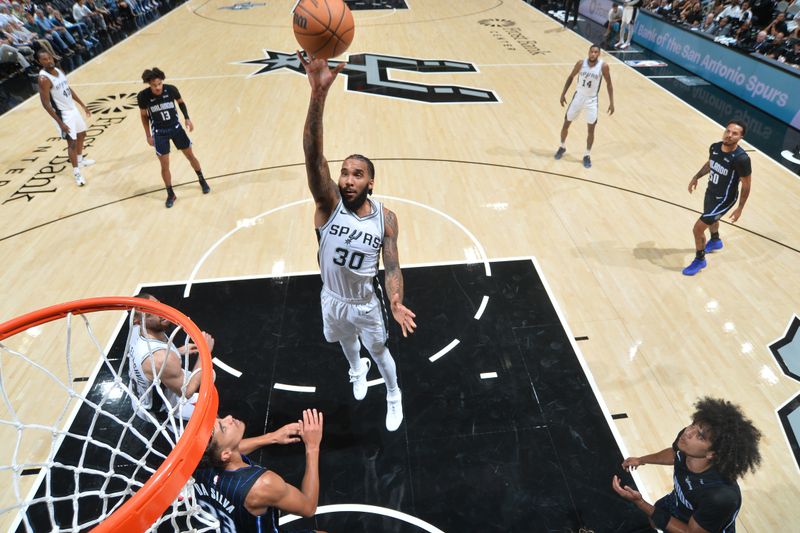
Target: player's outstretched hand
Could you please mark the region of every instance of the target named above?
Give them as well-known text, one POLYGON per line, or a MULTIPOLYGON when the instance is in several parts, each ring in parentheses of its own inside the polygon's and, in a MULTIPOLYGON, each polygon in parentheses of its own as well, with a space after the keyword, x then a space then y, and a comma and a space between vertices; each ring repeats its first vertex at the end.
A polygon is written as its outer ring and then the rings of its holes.
POLYGON ((213 336, 212 336, 206 332, 202 332, 202 334, 204 338, 205 339, 209 349, 209 352, 213 352, 214 347, 215 343, 213 336))
POLYGON ((188 119, 185 119, 186 128, 188 132, 192 132, 194 128, 191 120, 187 118, 188 119))
POLYGON ((623 487, 620 483, 619 477, 615 475, 612 479, 612 487, 615 492, 619 495, 625 499, 629 501, 634 502, 641 500, 642 498, 641 494, 637 491, 633 489, 628 486, 623 487))
POLYGON ((742 213, 742 209, 743 208, 739 207, 732 212, 729 218, 730 218, 731 222, 737 222, 740 217, 742 213))
POLYGON ((413 319, 417 316, 413 312, 402 304, 396 304, 391 306, 392 313, 394 318, 401 327, 403 335, 405 337, 415 332, 416 325, 413 319))
POLYGON ((635 469, 644 464, 639 457, 627 457, 623 462, 621 466, 624 470, 629 471, 635 470, 635 469))
POLYGON ((300 433, 300 423, 298 422, 286 424, 270 434, 275 444, 288 444, 301 442, 300 433))
POLYGON ((298 421, 299 427, 298 434, 305 444, 306 450, 314 450, 318 451, 322 437, 323 429, 323 414, 315 409, 307 409, 303 411, 303 419, 298 421))
POLYGON ((300 51, 297 51, 297 56, 305 70, 310 84, 313 91, 319 91, 326 92, 330 88, 339 72, 343 70, 347 63, 342 61, 332 70, 328 67, 328 60, 315 58, 312 54, 307 60, 300 51))
POLYGON ((688 186, 688 190, 690 194, 696 189, 698 182, 698 180, 695 176, 690 182, 688 186))

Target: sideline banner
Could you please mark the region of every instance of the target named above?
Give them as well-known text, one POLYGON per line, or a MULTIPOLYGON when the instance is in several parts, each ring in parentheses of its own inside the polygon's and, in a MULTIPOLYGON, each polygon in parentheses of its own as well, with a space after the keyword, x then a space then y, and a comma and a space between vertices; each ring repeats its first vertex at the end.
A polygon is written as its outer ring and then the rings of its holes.
POLYGON ((727 48, 690 30, 671 25, 640 9, 635 24, 634 42, 652 51, 742 99, 767 113, 796 128, 800 128, 800 72, 796 75, 749 56, 727 48))
MULTIPOLYGON (((613 4, 612 0, 581 0, 579 6, 579 13, 583 16, 594 21, 604 26, 607 22, 608 18, 608 14, 611 9, 613 4)), ((621 0, 616 3, 622 4, 621 0)))

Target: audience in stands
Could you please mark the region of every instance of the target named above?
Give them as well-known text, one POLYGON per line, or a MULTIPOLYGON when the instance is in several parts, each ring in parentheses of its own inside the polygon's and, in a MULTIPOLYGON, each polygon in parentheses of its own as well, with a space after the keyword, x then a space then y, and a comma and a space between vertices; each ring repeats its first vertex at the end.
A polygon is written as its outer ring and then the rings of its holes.
POLYGON ((703 33, 724 45, 736 47, 744 51, 759 54, 798 68, 796 51, 800 42, 800 0, 785 1, 761 0, 649 0, 643 7, 673 22, 703 33))

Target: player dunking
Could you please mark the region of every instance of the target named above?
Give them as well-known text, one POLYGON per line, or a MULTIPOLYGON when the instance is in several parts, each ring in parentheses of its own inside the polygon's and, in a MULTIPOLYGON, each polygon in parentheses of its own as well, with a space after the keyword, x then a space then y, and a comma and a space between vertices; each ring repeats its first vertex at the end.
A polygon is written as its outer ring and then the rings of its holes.
POLYGON ((599 45, 591 45, 587 58, 576 63, 566 82, 560 98, 561 107, 567 104, 565 96, 576 75, 578 76, 577 89, 567 109, 561 132, 561 143, 554 156, 556 160, 560 159, 566 151, 565 143, 571 123, 584 111, 588 127, 587 146, 583 159, 583 165, 587 168, 591 167, 590 153, 594 140, 594 132, 598 117, 598 97, 602 79, 606 80, 609 99, 608 113, 613 114, 614 110, 613 89, 609 67, 603 60, 599 59, 601 51, 599 45))
POLYGON ((69 159, 73 169, 74 178, 78 186, 84 186, 86 182, 80 171, 80 167, 92 165, 96 161, 89 159, 85 159, 82 154, 87 127, 85 121, 76 107, 75 102, 79 104, 88 117, 92 114, 75 92, 69 87, 65 74, 59 69, 55 67, 55 61, 52 55, 45 50, 40 50, 37 54, 37 58, 42 68, 39 74, 38 86, 41 103, 46 111, 55 121, 61 136, 67 141, 69 159))
POLYGON ((696 250, 695 259, 682 271, 684 275, 693 276, 708 265, 704 255, 724 247, 719 235, 719 220, 733 207, 739 195, 739 185, 741 181, 741 194, 738 206, 731 214, 730 220, 735 223, 740 217, 751 190, 751 162, 749 156, 738 144, 746 132, 746 126, 743 121, 733 120, 727 124, 722 141, 712 144, 709 148, 709 159, 690 181, 687 189, 691 194, 696 188, 700 177, 709 174, 708 186, 705 195, 703 213, 693 227, 696 250), (711 238, 706 244, 705 232, 708 228, 711 238))
POLYGON ((397 251, 398 223, 394 213, 367 196, 372 193, 375 173, 372 162, 360 154, 351 155, 343 161, 337 185, 331 178, 327 160, 323 154, 323 111, 328 92, 337 75, 346 66, 343 61, 331 72, 326 60, 312 58, 308 61, 297 53, 305 68, 311 88, 311 96, 303 136, 303 142, 308 184, 316 205, 314 221, 319 241, 319 261, 323 285, 321 296, 324 335, 328 342, 339 342, 350 365, 349 372, 355 398, 360 401, 367 393, 367 373, 371 364, 369 359, 360 357, 361 340, 377 365, 387 387, 387 407, 386 426, 389 431, 395 431, 403 421, 402 404, 395 363, 389 351, 382 296, 377 279, 380 249, 383 254, 386 285, 392 314, 406 336, 415 330, 414 313, 403 305, 403 280, 397 251))
POLYGON ((189 132, 193 131, 193 125, 188 115, 188 110, 176 86, 163 83, 166 75, 159 69, 155 67, 142 72, 142 80, 150 86, 139 92, 137 98, 142 123, 148 144, 154 146, 161 166, 161 175, 167 190, 166 208, 171 208, 177 198, 173 191, 169 163, 170 141, 183 153, 198 176, 198 180, 204 194, 210 193, 210 189, 203 175, 199 162, 192 152, 190 140, 180 123, 175 105, 176 101, 186 122, 186 128, 189 132))

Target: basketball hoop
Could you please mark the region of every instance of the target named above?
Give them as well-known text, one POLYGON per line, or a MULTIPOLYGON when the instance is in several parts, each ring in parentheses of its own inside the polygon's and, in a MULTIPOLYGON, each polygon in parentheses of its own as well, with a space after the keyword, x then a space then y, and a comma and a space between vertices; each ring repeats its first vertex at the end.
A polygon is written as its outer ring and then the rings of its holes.
MULTIPOLYGON (((4 514, 16 512, 15 530, 38 531, 29 515, 33 506, 39 506, 47 530, 84 531, 94 526, 93 532, 142 532, 167 521, 171 530, 180 529, 176 524, 187 524, 186 530, 210 531, 219 525, 203 511, 194 497, 191 477, 209 441, 217 413, 218 399, 211 372, 201 372, 212 367, 211 353, 201 331, 187 316, 171 307, 151 300, 128 297, 101 297, 70 302, 45 308, 0 324, 0 429, 5 431, 4 436, 17 433, 12 458, 0 458, 0 474, 10 477, 15 504, 0 499, 0 525, 4 514), (122 370, 127 367, 126 350, 119 351, 119 342, 104 349, 97 340, 87 315, 107 311, 125 312, 128 318, 117 323, 119 330, 127 320, 129 330, 126 347, 132 338, 134 310, 165 318, 177 326, 169 341, 181 330, 186 334, 185 346, 191 341, 197 348, 201 380, 193 413, 187 423, 175 415, 177 407, 168 410, 167 420, 154 427, 154 435, 150 438, 137 428, 132 406, 140 400, 122 370), (98 350, 101 356, 95 375, 108 376, 102 387, 90 380, 83 392, 73 389, 73 382, 87 381, 72 375, 72 349, 79 350, 85 347, 98 350), (58 393, 64 394, 74 409, 68 414, 66 404, 54 421, 44 425, 38 421, 42 410, 30 405, 58 393), (74 495, 61 495, 49 485, 61 470, 74 479, 74 495), (66 319, 66 359, 46 353, 64 329, 62 319, 66 319), (59 457, 61 445, 67 441, 79 450, 80 460, 64 463, 59 457), (28 497, 22 496, 22 474, 38 469, 39 475, 28 497), (46 459, 28 456, 33 448, 46 448, 41 436, 49 431, 52 441, 46 459), (166 456, 150 449, 156 439, 167 440, 172 448, 166 456), (142 448, 161 464, 156 467, 132 454, 131 450, 142 448), (86 432, 72 429, 80 413, 86 413, 86 432), (72 506, 71 526, 55 515, 57 508, 66 508, 68 516, 72 506), (130 478, 113 467, 124 462, 133 473, 130 478), (81 476, 90 479, 97 487, 85 491, 81 476), (46 362, 33 350, 45 346, 46 362), (73 326, 73 317, 80 317, 86 328, 73 326), (35 446, 28 445, 26 433, 32 433, 35 446), (109 456, 108 468, 95 466, 109 456), (44 327, 49 338, 39 342, 44 327), (25 401, 17 398, 24 387, 25 401), (91 504, 82 509, 81 504, 90 500, 91 504), (45 385, 36 385, 35 377, 45 385)), ((160 376, 154 376, 154 388, 159 390, 160 376)), ((103 322, 99 315, 91 315, 96 322, 103 322)))

